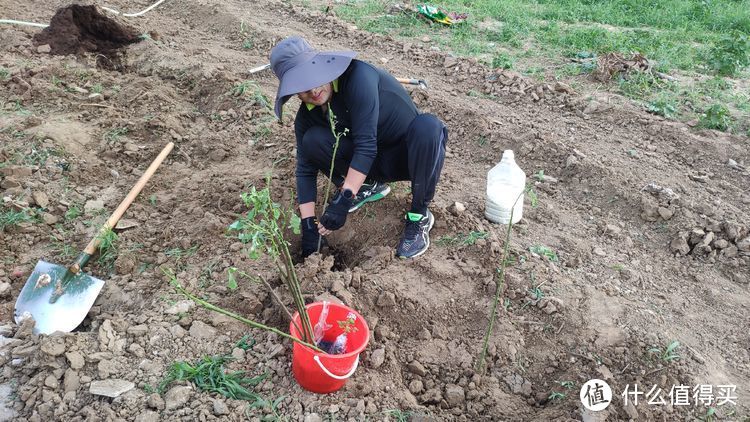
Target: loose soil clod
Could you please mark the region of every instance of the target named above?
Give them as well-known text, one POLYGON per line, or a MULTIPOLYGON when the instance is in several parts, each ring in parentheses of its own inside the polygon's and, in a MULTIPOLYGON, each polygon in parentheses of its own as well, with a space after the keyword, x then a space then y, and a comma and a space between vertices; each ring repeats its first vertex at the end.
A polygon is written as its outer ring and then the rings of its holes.
POLYGON ((58 10, 51 20, 50 25, 34 37, 34 45, 41 45, 48 44, 51 49, 50 53, 55 55, 82 54, 88 52, 100 53, 107 59, 102 61, 96 60, 100 67, 116 68, 121 48, 140 41, 139 34, 134 28, 121 24, 105 15, 95 6, 83 6, 74 4, 58 10))

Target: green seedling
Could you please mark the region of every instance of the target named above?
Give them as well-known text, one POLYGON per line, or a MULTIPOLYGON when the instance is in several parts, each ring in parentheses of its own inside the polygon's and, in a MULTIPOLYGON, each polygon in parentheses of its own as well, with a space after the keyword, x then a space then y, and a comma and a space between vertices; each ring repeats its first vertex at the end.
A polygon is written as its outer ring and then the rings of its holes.
POLYGON ((259 396, 251 390, 267 377, 264 375, 248 378, 245 371, 229 371, 225 370, 225 364, 233 359, 231 356, 212 356, 200 358, 195 364, 182 361, 176 361, 170 367, 165 378, 158 387, 158 392, 163 392, 172 383, 178 381, 188 381, 194 384, 199 390, 218 393, 228 398, 242 400, 256 400, 259 396))
POLYGON ((501 296, 504 290, 505 280, 505 273, 508 260, 506 259, 510 254, 510 247, 512 235, 513 222, 513 211, 517 202, 526 194, 529 194, 532 201, 532 206, 536 207, 537 203, 537 199, 531 186, 527 186, 518 196, 511 207, 510 222, 507 226, 503 254, 500 262, 500 266, 497 270, 497 277, 495 278, 496 286, 488 323, 482 344, 482 348, 476 364, 477 372, 484 373, 486 358, 489 346, 489 340, 493 330, 495 321, 497 317, 497 310, 501 296))
POLYGON ((529 251, 534 254, 545 257, 553 262, 558 262, 559 259, 555 251, 548 247, 543 245, 534 245, 529 247, 529 251))
POLYGON ((699 123, 701 127, 723 131, 726 131, 729 127, 731 123, 731 117, 728 109, 725 105, 719 104, 714 104, 707 108, 705 112, 701 117, 699 123))
POLYGON ((358 329, 355 325, 355 320, 353 316, 351 316, 345 320, 339 321, 337 321, 339 328, 343 330, 343 332, 347 334, 351 333, 355 333, 359 330, 358 329))
POLYGON ((710 66, 718 75, 725 76, 735 76, 744 68, 750 65, 750 39, 748 35, 739 31, 735 31, 730 34, 723 37, 709 50, 707 60, 710 66))
MULTIPOLYGON (((328 108, 328 119, 330 128, 335 140, 332 157, 331 156, 330 168, 324 196, 323 210, 327 209, 329 200, 335 166, 335 158, 339 147, 340 139, 348 134, 350 128, 345 128, 341 131, 337 130, 338 121, 330 106, 328 108)), ((323 237, 321 236, 318 241, 317 252, 320 253, 323 237)))
POLYGON ((187 249, 177 248, 173 248, 165 251, 165 255, 168 257, 174 258, 179 261, 180 259, 191 257, 195 255, 200 247, 200 245, 194 245, 187 249))
POLYGON ((157 204, 157 197, 155 194, 151 194, 148 199, 149 202, 151 206, 156 206, 157 204))
POLYGON ((575 386, 574 382, 570 381, 556 381, 556 383, 567 389, 570 389, 574 387, 575 386))
POLYGON ((66 211, 64 215, 65 221, 69 222, 74 220, 83 214, 83 211, 80 205, 81 204, 72 204, 66 211))
POLYGON ((33 222, 36 218, 36 214, 33 210, 29 208, 25 208, 21 210, 17 211, 10 208, 5 208, 4 210, 0 210, 0 233, 7 227, 16 226, 21 223, 29 222, 33 222))
POLYGON ((558 401, 562 400, 566 398, 566 394, 559 392, 553 392, 548 396, 548 400, 553 401, 558 401))
POLYGON ((467 234, 459 233, 454 236, 445 235, 436 241, 437 244, 443 246, 447 246, 464 245, 468 246, 476 244, 477 240, 487 238, 488 234, 487 232, 479 231, 472 231, 467 234))
POLYGON ((292 205, 285 207, 271 200, 270 181, 270 175, 267 179, 267 186, 261 190, 257 190, 255 186, 251 186, 250 191, 241 194, 241 198, 249 211, 243 216, 229 226, 229 230, 235 233, 238 239, 247 246, 245 251, 250 259, 257 259, 264 255, 270 258, 277 270, 277 274, 283 280, 292 296, 302 324, 299 331, 304 341, 312 342, 312 327, 306 309, 299 280, 289 248, 290 245, 285 236, 285 231, 290 230, 296 234, 300 234, 300 218, 294 211, 292 205))
POLYGON ((93 93, 101 94, 103 90, 103 86, 100 84, 96 84, 92 86, 91 91, 93 93))
POLYGON ((718 417, 717 413, 717 409, 713 407, 709 407, 706 411, 706 413, 702 415, 698 416, 698 420, 702 422, 714 422, 718 417))
POLYGON ((391 419, 397 422, 405 422, 409 421, 411 416, 412 416, 412 412, 408 411, 403 411, 399 409, 391 409, 389 410, 385 410, 383 413, 391 419))
POLYGON ((99 254, 98 263, 106 267, 111 267, 116 259, 118 254, 118 246, 119 240, 118 236, 110 227, 105 230, 101 231, 98 236, 99 242, 98 250, 99 254))
POLYGON ((235 348, 239 348, 245 351, 249 350, 250 349, 256 344, 256 340, 255 339, 251 337, 252 336, 248 334, 244 336, 235 344, 235 348))
MULTIPOLYGON (((287 396, 281 396, 273 400, 270 400, 258 395, 255 400, 248 408, 248 412, 253 409, 270 412, 270 414, 264 415, 260 418, 261 422, 277 422, 288 421, 289 419, 281 416, 278 407, 287 396)), ((246 413, 246 416, 250 419, 252 415, 246 413)))
POLYGON ((675 351, 681 346, 678 340, 673 340, 665 349, 657 348, 651 348, 647 351, 651 354, 656 356, 665 363, 669 363, 676 360, 678 360, 682 357, 675 351))
POLYGON ((104 135, 104 139, 107 144, 113 144, 119 141, 122 136, 126 135, 130 130, 126 127, 119 127, 108 130, 104 135))
POLYGON ((0 80, 3 81, 9 79, 10 75, 10 71, 7 69, 3 67, 0 67, 0 80))

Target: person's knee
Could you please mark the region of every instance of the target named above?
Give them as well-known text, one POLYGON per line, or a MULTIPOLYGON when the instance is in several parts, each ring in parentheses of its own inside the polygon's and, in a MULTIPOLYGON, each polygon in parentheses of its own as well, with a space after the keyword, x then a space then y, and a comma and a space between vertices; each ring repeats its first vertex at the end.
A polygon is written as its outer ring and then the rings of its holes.
POLYGON ((322 155, 326 155, 326 150, 331 148, 328 146, 333 142, 331 132, 329 129, 319 126, 313 126, 306 131, 303 135, 301 145, 299 146, 301 154, 312 159, 314 159, 322 155))

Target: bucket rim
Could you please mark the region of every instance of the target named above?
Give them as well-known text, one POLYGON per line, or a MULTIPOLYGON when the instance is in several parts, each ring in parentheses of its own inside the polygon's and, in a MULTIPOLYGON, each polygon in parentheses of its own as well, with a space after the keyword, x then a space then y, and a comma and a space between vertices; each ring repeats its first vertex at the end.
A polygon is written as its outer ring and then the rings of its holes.
MULTIPOLYGON (((344 308, 350 312, 354 313, 357 319, 361 321, 366 334, 364 342, 354 350, 346 353, 333 355, 326 353, 322 353, 314 350, 309 347, 296 342, 294 344, 315 355, 337 359, 355 357, 362 353, 369 343, 370 334, 368 324, 361 314, 354 309, 346 305, 332 302, 328 304, 344 308)), ((290 323, 290 335, 298 339, 301 339, 301 335, 297 331, 294 323, 299 321, 299 313, 295 312, 290 323)), ((323 302, 313 302, 305 306, 308 313, 310 308, 323 305, 323 302)))

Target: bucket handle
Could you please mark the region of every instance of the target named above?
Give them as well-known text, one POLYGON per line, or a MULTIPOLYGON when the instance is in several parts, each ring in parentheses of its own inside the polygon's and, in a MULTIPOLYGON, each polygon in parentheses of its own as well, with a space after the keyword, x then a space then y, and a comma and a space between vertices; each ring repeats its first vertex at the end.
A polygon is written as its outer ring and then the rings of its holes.
POLYGON ((321 370, 323 370, 325 374, 334 379, 341 380, 345 380, 352 376, 358 366, 359 360, 359 354, 354 363, 352 368, 347 375, 340 376, 336 375, 330 372, 322 363, 319 357, 316 354, 313 358, 319 366, 321 370))

